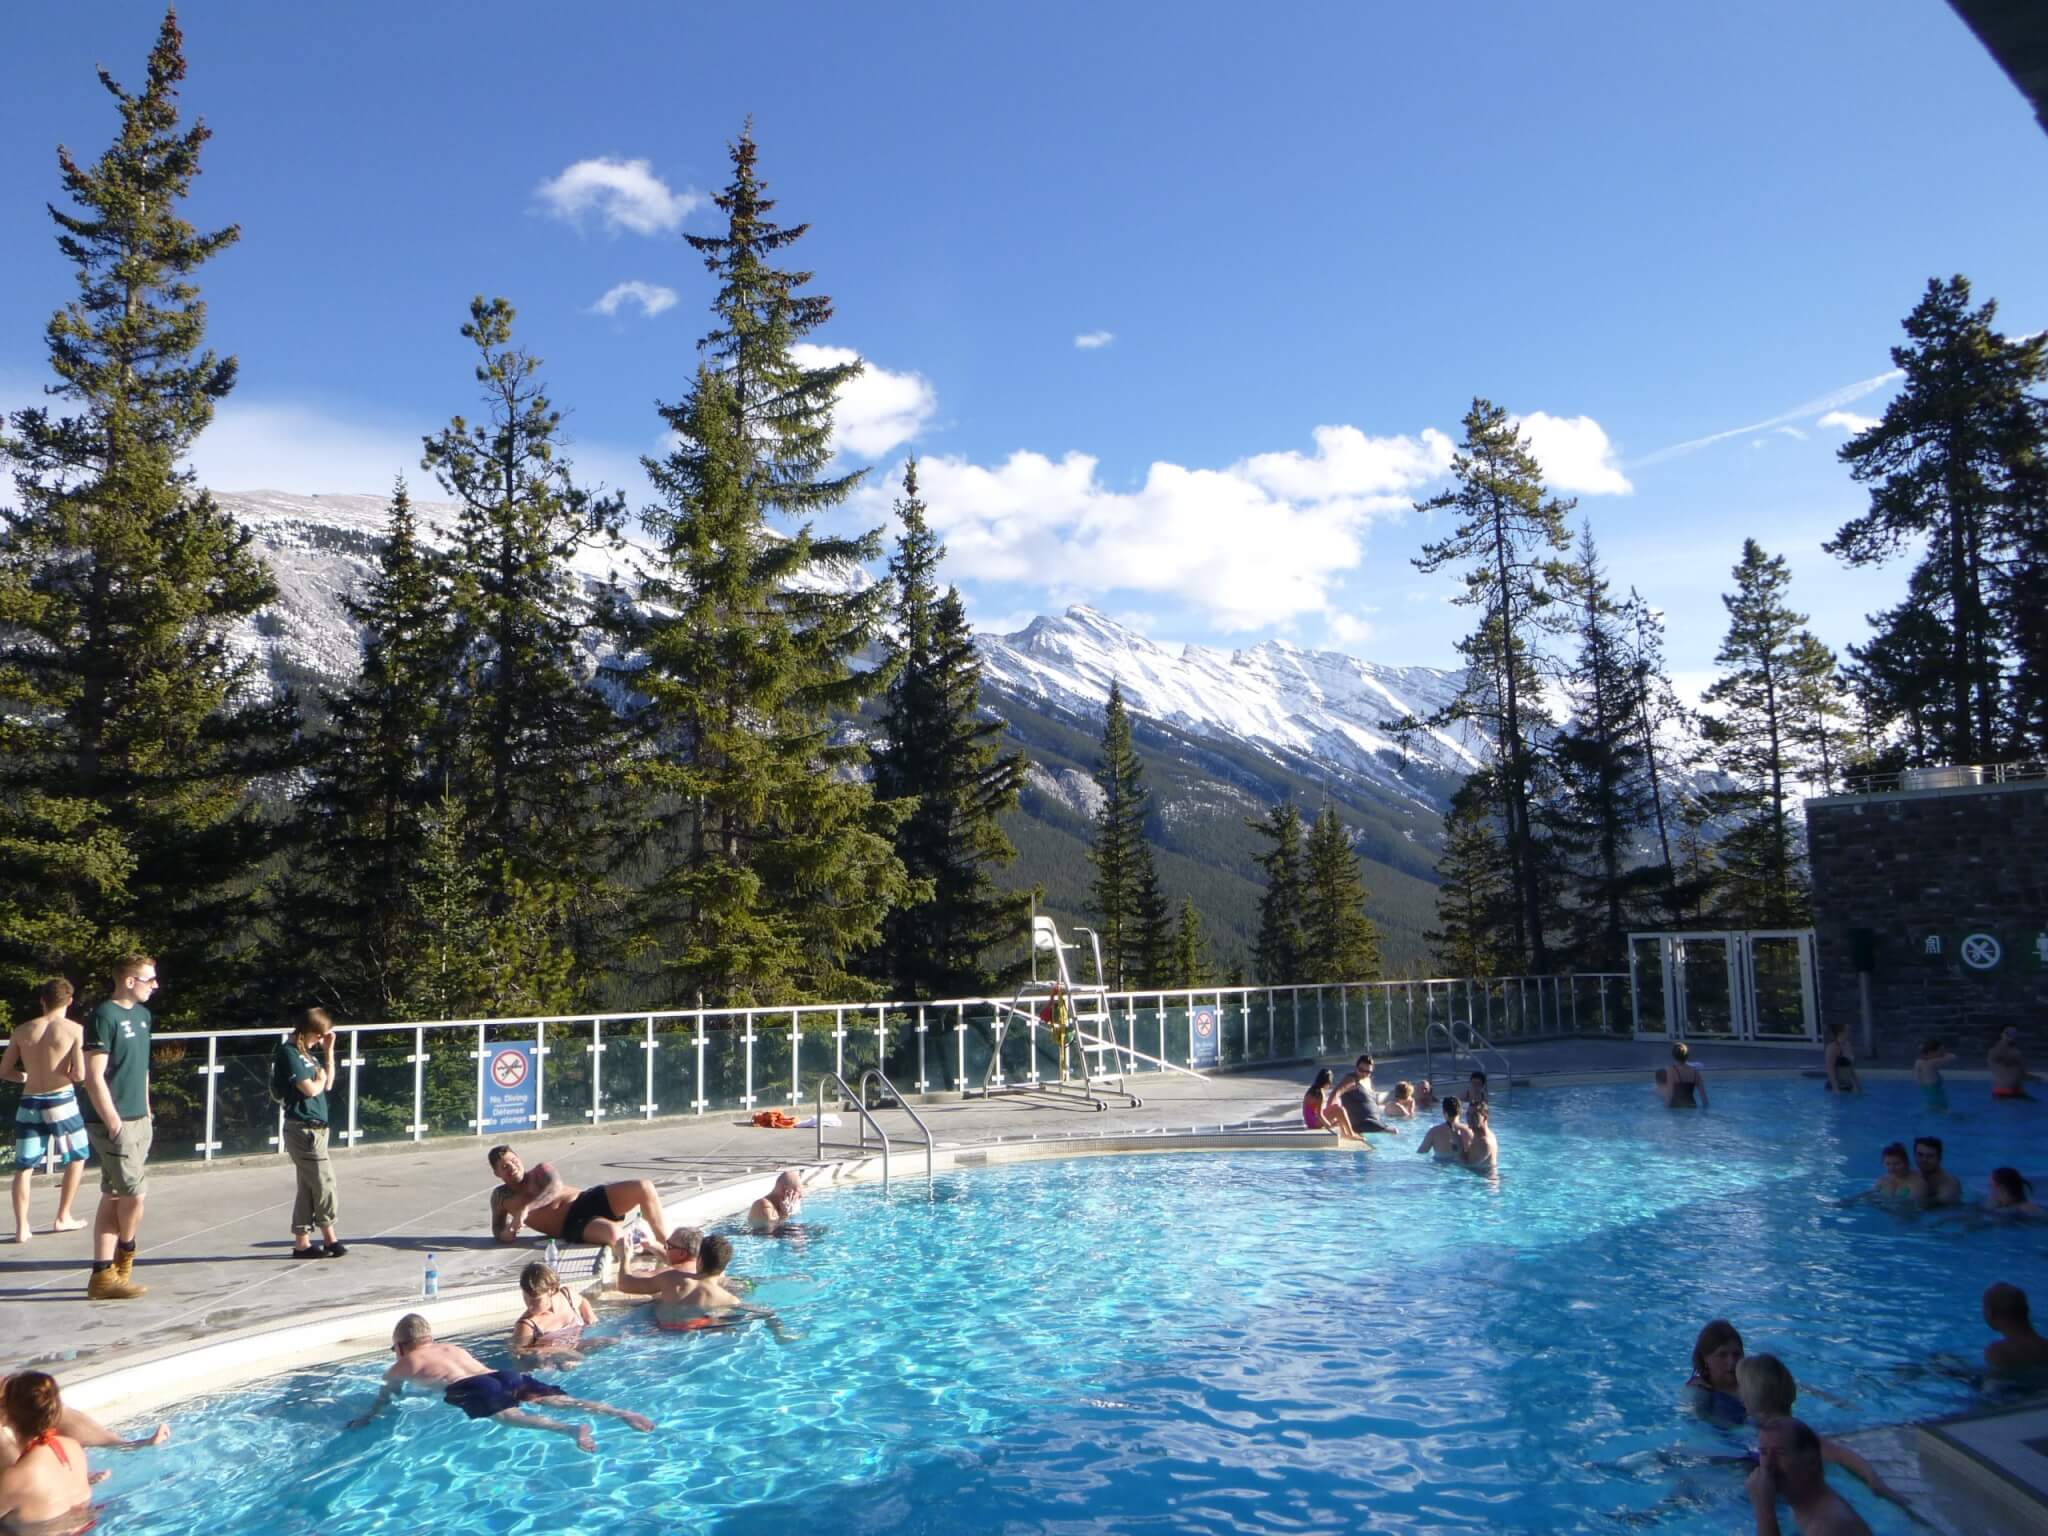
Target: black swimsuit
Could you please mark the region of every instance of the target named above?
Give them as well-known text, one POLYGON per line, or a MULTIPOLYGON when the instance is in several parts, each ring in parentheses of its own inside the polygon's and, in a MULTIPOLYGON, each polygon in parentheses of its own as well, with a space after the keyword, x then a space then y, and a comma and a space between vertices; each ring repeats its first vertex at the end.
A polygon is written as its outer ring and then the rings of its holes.
POLYGON ((613 1215, 606 1187, 599 1185, 585 1190, 577 1196, 565 1213, 562 1225, 561 1241, 566 1244, 575 1245, 586 1243, 585 1228, 590 1221, 597 1219, 612 1219, 613 1215))
POLYGON ((1674 1070, 1669 1079, 1671 1091, 1668 1107, 1697 1107, 1694 1092, 1698 1079, 1680 1079, 1674 1070))

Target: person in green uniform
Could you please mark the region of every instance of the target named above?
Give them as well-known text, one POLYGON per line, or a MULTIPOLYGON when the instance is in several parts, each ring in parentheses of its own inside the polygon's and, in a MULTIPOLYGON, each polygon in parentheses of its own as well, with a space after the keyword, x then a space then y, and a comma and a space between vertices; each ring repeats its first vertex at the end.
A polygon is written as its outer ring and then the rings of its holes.
POLYGON ((270 1091, 283 1108, 282 1146, 296 1168, 297 1186, 292 1219, 293 1259, 338 1258, 348 1251, 335 1232, 337 1210, 335 1181, 328 1152, 329 1128, 328 1094, 337 1073, 333 1022, 324 1009, 309 1006, 296 1012, 290 1037, 278 1043, 273 1062, 270 1091), (316 1228, 323 1242, 317 1247, 311 1240, 316 1228))
POLYGON ((93 1263, 86 1294, 93 1300, 134 1299, 148 1289, 131 1278, 145 1196, 147 1165, 153 1131, 150 1109, 151 1013, 146 1004, 158 987, 157 967, 151 956, 131 955, 119 962, 113 974, 113 995, 96 1009, 85 1033, 85 1087, 87 1135, 101 1168, 102 1191, 93 1223, 93 1263))

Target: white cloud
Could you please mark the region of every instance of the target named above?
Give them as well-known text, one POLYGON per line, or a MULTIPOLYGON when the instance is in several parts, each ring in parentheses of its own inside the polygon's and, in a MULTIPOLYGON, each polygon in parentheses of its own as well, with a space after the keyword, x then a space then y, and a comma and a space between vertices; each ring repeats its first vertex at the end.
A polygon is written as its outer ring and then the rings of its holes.
POLYGON ((1114 333, 1107 330, 1096 330, 1077 334, 1074 338, 1073 344, 1077 349, 1094 350, 1106 347, 1114 341, 1114 333))
POLYGON ((1869 430, 1879 424, 1879 419, 1844 410, 1832 410, 1819 417, 1817 425, 1824 428, 1836 427, 1853 436, 1869 430))
POLYGON ((1123 592, 1173 598, 1198 606, 1220 630, 1253 630, 1316 613, 1340 620, 1330 597, 1335 583, 1361 560, 1364 533, 1375 516, 1407 508, 1414 492, 1448 465, 1451 444, 1440 432, 1375 440, 1351 427, 1325 427, 1316 431, 1317 453, 1267 453, 1218 470, 1155 461, 1134 490, 1112 490, 1100 481, 1095 457, 1072 451, 1059 458, 1019 450, 997 465, 978 465, 956 457, 926 457, 920 468, 921 487, 934 526, 948 546, 948 570, 964 580, 1062 586, 1084 597, 1123 592))
POLYGON ((614 285, 592 306, 593 312, 609 316, 615 315, 622 306, 631 303, 638 304, 644 317, 653 317, 674 306, 679 301, 676 291, 668 287, 639 280, 629 280, 614 285))
POLYGON ((577 225, 592 210, 599 212, 608 231, 649 235, 675 233, 686 216, 706 200, 694 190, 678 192, 669 188, 653 170, 648 159, 619 160, 599 157, 576 162, 537 188, 537 195, 550 214, 577 225))
POLYGON ((1349 646, 1361 645, 1373 636, 1373 628, 1369 622, 1350 613, 1339 612, 1331 615, 1327 627, 1330 636, 1338 645, 1349 646))
POLYGON ((1616 461, 1612 443, 1599 423, 1588 415, 1562 419, 1538 410, 1516 419, 1518 430, 1527 438, 1550 489, 1594 495, 1628 495, 1634 489, 1616 461))
MULTIPOLYGON (((914 372, 893 372, 866 361, 862 371, 842 387, 834 406, 834 448, 864 459, 875 460, 913 439, 937 410, 936 391, 923 376, 914 372)), ((861 360, 853 349, 798 343, 791 348, 792 358, 803 368, 830 367, 861 360)))

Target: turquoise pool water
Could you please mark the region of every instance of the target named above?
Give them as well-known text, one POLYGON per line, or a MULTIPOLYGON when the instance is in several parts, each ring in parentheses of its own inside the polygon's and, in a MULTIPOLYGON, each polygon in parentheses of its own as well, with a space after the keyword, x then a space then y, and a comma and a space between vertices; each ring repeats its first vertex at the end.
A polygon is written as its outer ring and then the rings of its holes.
MULTIPOLYGON (((1754 1439, 1703 1424, 1679 1403, 1697 1326, 1721 1314, 1830 1398, 1800 1404, 1823 1433, 1960 1410, 1983 1398, 1968 1372, 1986 1340, 1976 1296, 1991 1277, 2031 1280, 2048 1310, 2048 1233, 1960 1212, 1903 1215, 1839 1202, 1874 1178, 1882 1143, 1933 1128, 1974 1196, 1996 1162, 2048 1176, 2048 1106, 1971 1104, 1978 1090, 1952 1090, 1953 1113, 1925 1119, 1910 1085, 1877 1085, 1861 1100, 1834 1101, 1804 1081, 1719 1084, 1707 1114, 1664 1112, 1644 1088, 1525 1091, 1496 1115, 1505 1171, 1496 1185, 1413 1156, 1414 1131, 1367 1157, 1227 1153, 1019 1164, 811 1200, 805 1240, 739 1237, 736 1267, 800 1337, 783 1345, 762 1331, 671 1336, 631 1312, 604 1320, 618 1341, 560 1379, 575 1393, 643 1410, 660 1422, 651 1436, 600 1419, 595 1458, 557 1438, 469 1422, 432 1399, 410 1400, 367 1431, 340 1428, 371 1396, 381 1363, 357 1362, 195 1403, 177 1415, 173 1447, 111 1460, 100 1529, 164 1536, 772 1531, 815 1522, 854 1532, 1716 1531, 1748 1527, 1739 1471, 1717 1463, 1754 1439)), ((1913 1527, 1837 1474, 1835 1480, 1881 1532, 1913 1527)), ((499 1336, 471 1343, 489 1364, 505 1364, 499 1336)))

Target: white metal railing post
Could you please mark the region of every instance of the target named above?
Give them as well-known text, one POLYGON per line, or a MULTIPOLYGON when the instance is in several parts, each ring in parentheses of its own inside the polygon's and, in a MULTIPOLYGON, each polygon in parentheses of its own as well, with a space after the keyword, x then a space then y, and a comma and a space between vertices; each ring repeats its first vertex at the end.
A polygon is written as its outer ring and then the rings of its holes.
POLYGON ((844 1063, 844 1047, 845 1035, 843 1007, 834 1007, 835 1073, 843 1078, 845 1070, 844 1063))
POLYGON ((1404 987, 1406 1003, 1407 1031, 1407 1042, 1411 1048, 1415 1041, 1415 1033, 1414 1029, 1415 1019, 1413 983, 1411 979, 1404 987))
POLYGON ((968 1081, 965 1051, 967 1030, 965 1020, 965 1003, 958 1003, 956 1007, 956 1023, 955 1028, 957 1048, 958 1074, 956 1088, 962 1092, 966 1089, 968 1081))
MULTIPOLYGON (((1158 1038, 1158 1059, 1163 1063, 1167 1058, 1167 1036, 1166 1023, 1162 1012, 1155 1019, 1158 1038)), ((1135 1012, 1132 1000, 1126 999, 1126 1015, 1131 1038, 1135 1042, 1135 1012)))
POLYGON ((793 1107, 801 1104, 800 1057, 801 1021, 800 1010, 792 1009, 790 1017, 791 1043, 790 1065, 791 1069, 790 1101, 793 1107))
POLYGON ((1345 1052, 1350 1053, 1350 1043, 1348 1007, 1348 987, 1339 986, 1340 1028, 1345 1052))
POLYGON ((696 1016, 696 1080, 693 1107, 696 1114, 701 1116, 709 1106, 707 1072, 707 1042, 705 1012, 699 1009, 696 1016))
POLYGON ((1327 1054, 1327 1041, 1325 1023, 1325 986, 1318 984, 1316 994, 1316 1023, 1318 1055, 1327 1054))
POLYGON ((1609 1030, 1607 1010, 1607 978, 1603 976, 1600 980, 1599 996, 1600 1000, 1601 1032, 1605 1036, 1609 1030))
POLYGON ((929 1093, 926 1049, 928 1029, 925 1005, 918 1004, 916 1029, 918 1054, 918 1073, 917 1086, 920 1093, 929 1093))
POLYGON ((589 1049, 591 1061, 591 1104, 588 1114, 593 1126, 600 1124, 605 1113, 601 1093, 601 1069, 604 1046, 601 1033, 601 1020, 593 1016, 591 1023, 591 1040, 589 1049))
POLYGON ((659 1048, 653 1015, 649 1014, 645 1020, 645 1036, 642 1042, 644 1065, 644 1094, 642 1107, 643 1119, 651 1120, 657 1107, 655 1096, 655 1054, 659 1048))
POLYGON ((754 1090, 754 1059, 753 1046, 755 1041, 753 1009, 742 1010, 742 1042, 744 1053, 744 1081, 742 1106, 751 1111, 756 1101, 754 1090))
MULTIPOLYGON (((358 1111, 359 1097, 359 1070, 363 1062, 361 1055, 360 1029, 351 1029, 347 1061, 349 1072, 347 1103, 347 1127, 343 1134, 343 1141, 352 1148, 361 1136, 358 1111)), ((279 1136, 282 1151, 282 1112, 280 1108, 279 1136)))
POLYGON ((216 1126, 216 1080, 222 1069, 217 1059, 217 1037, 210 1034, 207 1038, 207 1063, 201 1070, 205 1083, 205 1104, 203 1138, 197 1149, 201 1151, 203 1161, 211 1161, 214 1152, 220 1145, 215 1136, 216 1126))
POLYGON ((543 1128, 548 1117, 545 1111, 546 1057, 548 1053, 545 1021, 535 1019, 535 1080, 534 1129, 538 1130, 543 1128))
POLYGON ((1297 985, 1291 988, 1291 1006, 1293 1033, 1293 1042, 1292 1057, 1299 1059, 1301 1052, 1301 1026, 1300 987, 1297 985))
POLYGON ((877 1039, 876 1050, 876 1067, 886 1072, 886 1016, 883 1004, 877 1004, 876 1035, 877 1039))

